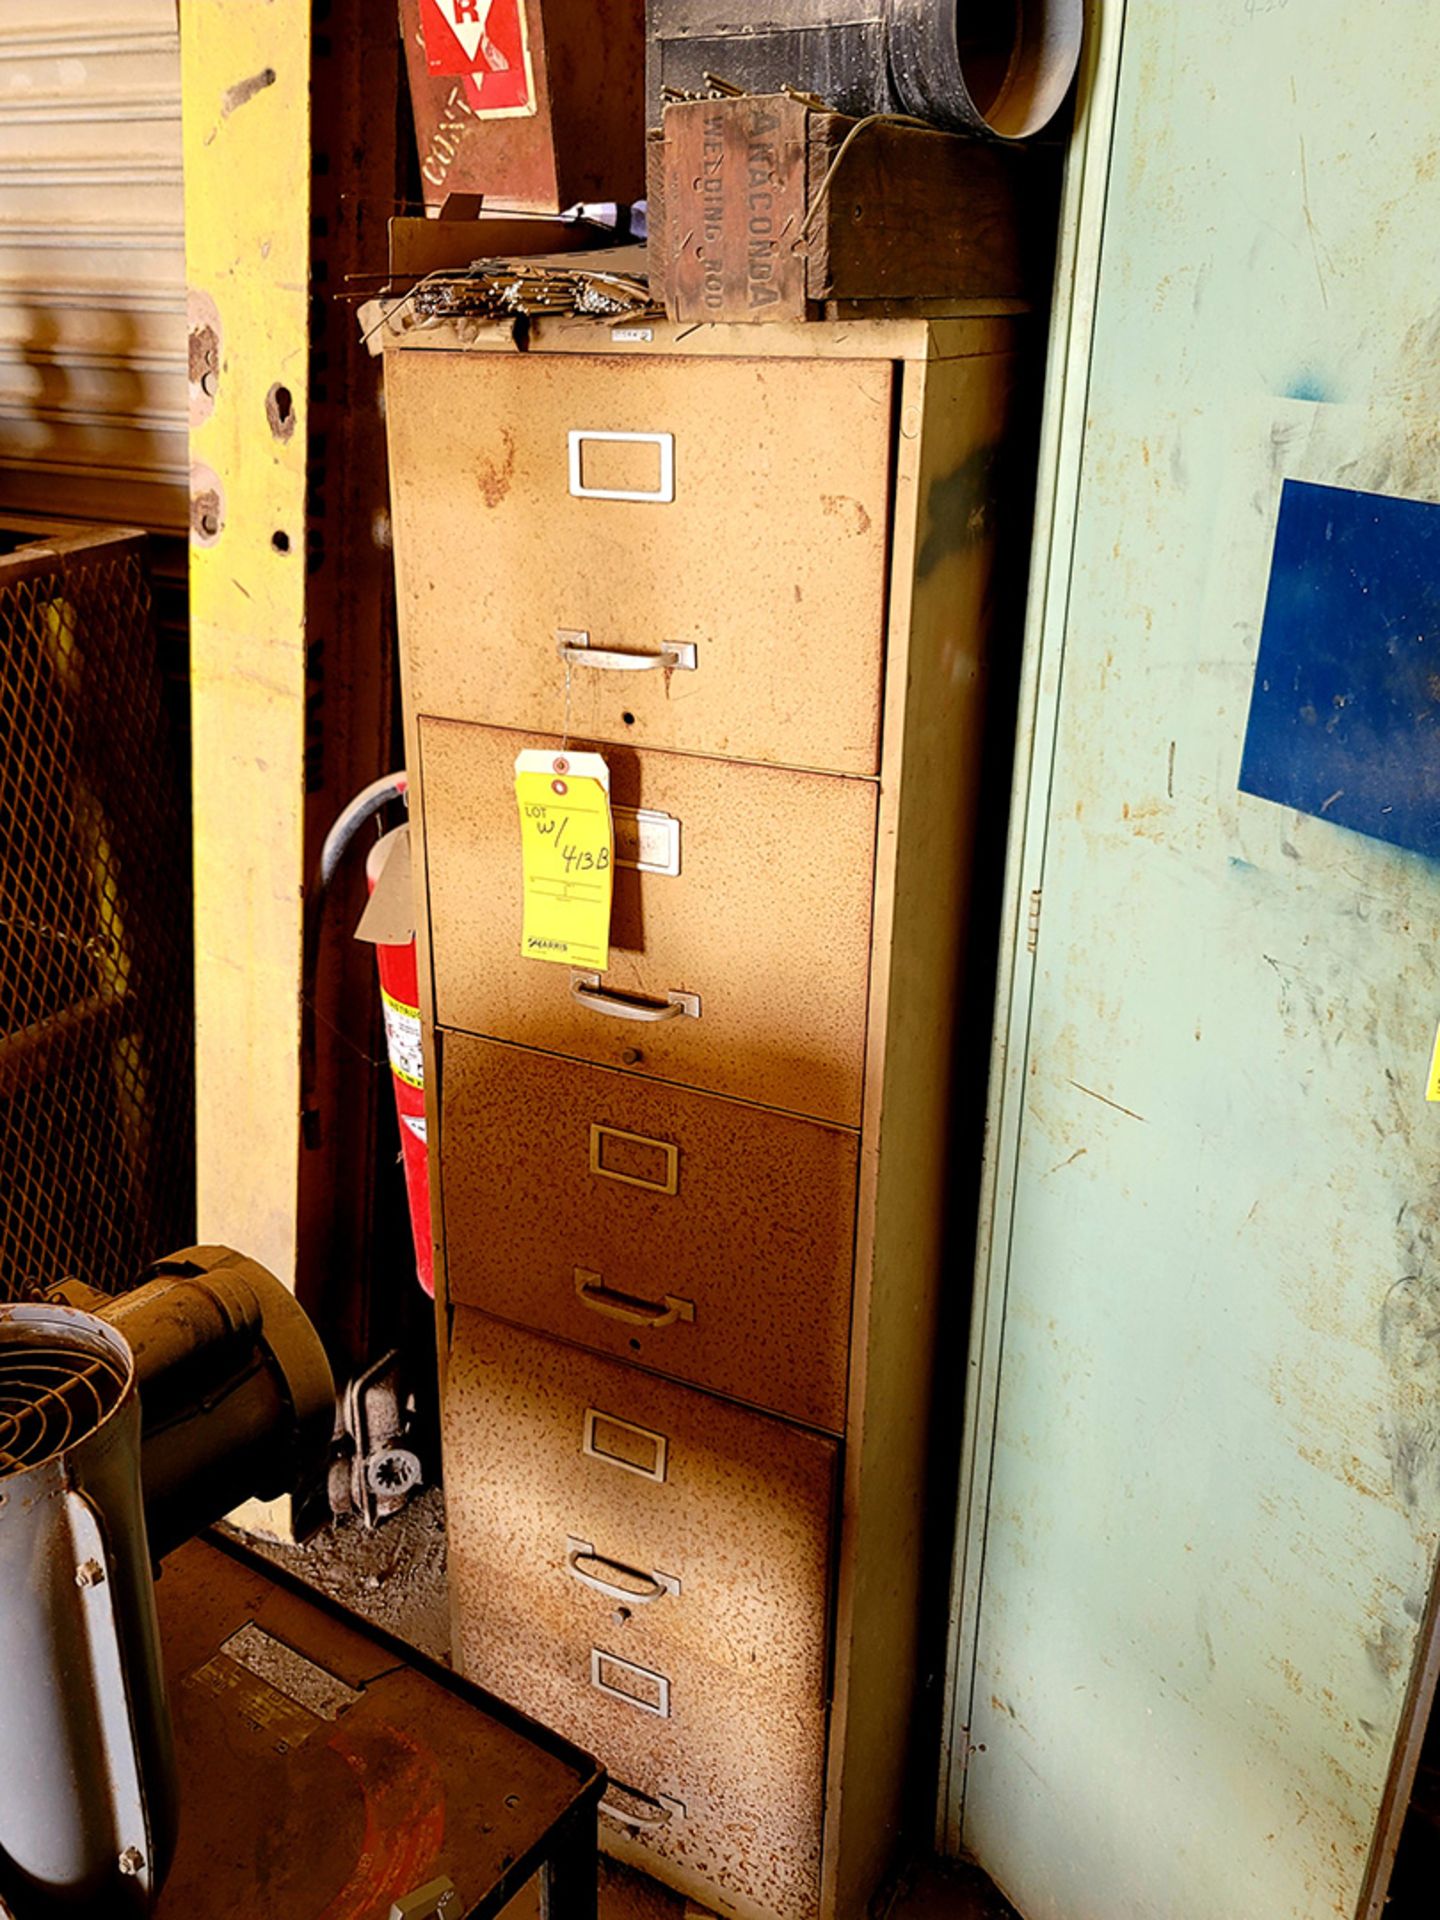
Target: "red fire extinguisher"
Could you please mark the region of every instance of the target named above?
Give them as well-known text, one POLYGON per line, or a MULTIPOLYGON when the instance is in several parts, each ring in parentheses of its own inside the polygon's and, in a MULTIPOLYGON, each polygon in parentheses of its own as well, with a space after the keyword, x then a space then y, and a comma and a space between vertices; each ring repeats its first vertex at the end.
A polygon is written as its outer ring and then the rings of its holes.
MULTIPOLYGON (((388 1058, 394 1091, 418 1272, 422 1289, 433 1298, 434 1284, 429 1175, 416 943, 413 931, 405 943, 376 942, 376 948, 388 1058)), ((367 887, 373 896, 390 851, 384 839, 372 846, 366 862, 367 887)))
MULTIPOLYGON (((427 1295, 434 1296, 433 1252, 416 944, 412 929, 404 940, 375 939, 388 1058, 395 1099, 419 1281, 427 1295)), ((408 785, 406 773, 400 772, 375 781, 347 806, 328 833, 321 856, 321 889, 327 890, 342 858, 362 824, 389 804, 405 799, 408 785)), ((408 826, 403 826, 375 841, 366 858, 366 881, 372 900, 391 861, 404 846, 403 869, 408 874, 408 826)), ((361 937, 369 937, 362 920, 361 937)))

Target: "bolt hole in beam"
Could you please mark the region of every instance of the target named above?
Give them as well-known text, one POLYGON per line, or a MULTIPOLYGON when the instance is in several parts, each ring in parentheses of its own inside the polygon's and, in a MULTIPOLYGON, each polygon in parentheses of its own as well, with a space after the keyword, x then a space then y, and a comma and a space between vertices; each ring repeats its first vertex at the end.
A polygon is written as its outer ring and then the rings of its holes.
POLYGON ((282 442, 288 442, 294 433, 296 419, 293 394, 287 386, 277 382, 269 389, 265 405, 266 415, 273 437, 282 442))
POLYGON ((272 535, 271 541, 272 547, 277 553, 284 554, 289 552, 291 545, 290 536, 284 530, 276 530, 272 535))

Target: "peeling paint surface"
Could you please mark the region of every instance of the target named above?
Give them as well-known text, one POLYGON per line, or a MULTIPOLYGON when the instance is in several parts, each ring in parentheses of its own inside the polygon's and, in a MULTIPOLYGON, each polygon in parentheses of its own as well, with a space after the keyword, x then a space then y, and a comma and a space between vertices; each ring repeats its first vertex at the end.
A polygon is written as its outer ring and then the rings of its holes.
POLYGON ((1433 271, 1433 20, 1391 7, 1383 44, 1342 3, 1183 5, 1104 10, 1119 81, 1092 334, 1081 306, 1054 545, 1036 675, 1037 749, 1009 886, 1019 934, 1008 1001, 995 1217, 972 1357, 971 1519, 962 1566, 952 1833, 1033 1920, 1348 1920, 1365 1910, 1367 1872, 1440 1541, 1440 1107, 1426 1107, 1425 1080, 1440 1002, 1440 866, 1425 855, 1241 792, 1238 782, 1283 485, 1292 481, 1433 503, 1440 494, 1440 313, 1433 271), (1024 902, 1041 899, 1033 962, 1024 953, 1024 902))

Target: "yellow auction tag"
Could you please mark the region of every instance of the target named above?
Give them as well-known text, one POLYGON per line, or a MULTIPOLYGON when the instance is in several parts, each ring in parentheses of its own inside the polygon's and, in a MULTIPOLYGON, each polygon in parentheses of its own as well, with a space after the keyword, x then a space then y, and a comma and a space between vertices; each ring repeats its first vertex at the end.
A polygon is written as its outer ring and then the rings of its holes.
POLYGON ((1426 1093, 1426 1100, 1431 1103, 1440 1102, 1440 1028, 1437 1028, 1426 1093))
POLYGON ((521 955, 603 973, 608 966, 614 863, 613 825, 607 765, 600 754, 529 749, 519 752, 515 765, 523 866, 523 918, 521 955))

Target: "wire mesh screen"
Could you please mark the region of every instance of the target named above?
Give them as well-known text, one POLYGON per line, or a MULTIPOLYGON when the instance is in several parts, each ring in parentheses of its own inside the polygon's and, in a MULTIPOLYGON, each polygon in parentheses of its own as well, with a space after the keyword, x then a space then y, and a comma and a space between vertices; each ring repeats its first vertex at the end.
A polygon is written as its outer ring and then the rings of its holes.
POLYGON ((25 1296, 72 1274, 109 1293, 125 1288, 147 1262, 191 1239, 193 1220, 193 1040, 188 825, 163 706, 142 538, 97 532, 0 553, 0 1300, 25 1296))

